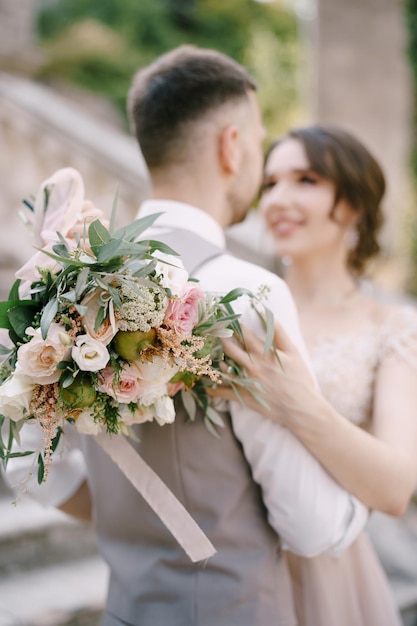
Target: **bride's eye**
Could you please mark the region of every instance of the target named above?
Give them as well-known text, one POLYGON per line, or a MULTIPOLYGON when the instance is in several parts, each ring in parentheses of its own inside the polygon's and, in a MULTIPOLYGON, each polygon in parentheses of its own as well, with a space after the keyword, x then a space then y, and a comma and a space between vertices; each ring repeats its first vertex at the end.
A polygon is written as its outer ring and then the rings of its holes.
POLYGON ((307 175, 304 175, 300 177, 299 181, 300 183, 314 185, 318 183, 317 179, 311 176, 307 175))
POLYGON ((277 181, 271 180, 266 180, 262 182, 260 191, 262 193, 271 189, 275 186, 277 181))

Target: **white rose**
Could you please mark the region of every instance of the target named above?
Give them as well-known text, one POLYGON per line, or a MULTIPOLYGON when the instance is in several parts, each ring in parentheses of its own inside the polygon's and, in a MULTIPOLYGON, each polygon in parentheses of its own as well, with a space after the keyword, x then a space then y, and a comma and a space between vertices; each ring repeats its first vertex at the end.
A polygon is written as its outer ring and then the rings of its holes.
POLYGON ((99 341, 86 334, 76 337, 75 345, 72 350, 72 357, 78 366, 82 371, 90 371, 95 372, 101 370, 107 365, 110 357, 107 348, 99 341))
POLYGON ((144 422, 153 421, 154 416, 152 411, 147 407, 138 407, 133 411, 129 409, 128 405, 122 403, 119 407, 119 411, 120 417, 123 423, 128 426, 130 425, 144 423, 144 422))
POLYGON ((152 362, 148 361, 143 363, 135 362, 140 374, 140 380, 138 381, 139 391, 139 396, 141 404, 145 406, 149 406, 153 404, 162 397, 167 395, 167 383, 178 371, 178 366, 169 366, 159 357, 154 357, 152 362))
POLYGON ((173 399, 168 396, 163 396, 157 400, 154 404, 152 408, 155 418, 159 425, 163 425, 169 423, 173 423, 175 419, 175 411, 173 399))
POLYGON ((29 412, 29 408, 34 386, 32 379, 23 373, 19 366, 15 371, 0 387, 0 413, 6 417, 16 422, 22 419, 29 412))
POLYGON ((83 434, 92 435, 96 435, 100 433, 101 429, 101 425, 94 421, 93 417, 89 410, 83 410, 78 416, 76 420, 75 424, 77 431, 83 434))
POLYGON ((173 295, 179 296, 182 292, 188 280, 188 273, 185 269, 180 258, 157 251, 155 255, 159 260, 155 267, 156 274, 161 276, 161 284, 165 289, 170 289, 173 295))
POLYGON ((140 373, 140 376, 143 380, 152 383, 166 383, 179 371, 179 367, 175 365, 171 366, 167 365, 161 357, 154 356, 152 361, 140 362, 134 362, 140 373))
POLYGON ((167 394, 167 384, 158 382, 152 383, 145 381, 139 381, 140 395, 140 402, 143 406, 148 407, 158 401, 159 399, 167 394))

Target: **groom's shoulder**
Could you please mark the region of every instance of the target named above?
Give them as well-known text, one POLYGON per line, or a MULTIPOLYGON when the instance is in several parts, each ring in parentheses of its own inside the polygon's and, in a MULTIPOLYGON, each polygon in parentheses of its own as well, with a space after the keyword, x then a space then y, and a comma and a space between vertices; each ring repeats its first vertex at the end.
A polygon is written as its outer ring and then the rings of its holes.
POLYGON ((227 252, 219 259, 219 263, 223 262, 225 266, 225 269, 231 276, 239 278, 239 277, 243 278, 245 282, 244 286, 249 287, 249 282, 252 287, 255 282, 257 287, 257 285, 267 284, 271 286, 286 286, 286 285, 282 278, 277 274, 266 268, 253 262, 242 259, 227 252))

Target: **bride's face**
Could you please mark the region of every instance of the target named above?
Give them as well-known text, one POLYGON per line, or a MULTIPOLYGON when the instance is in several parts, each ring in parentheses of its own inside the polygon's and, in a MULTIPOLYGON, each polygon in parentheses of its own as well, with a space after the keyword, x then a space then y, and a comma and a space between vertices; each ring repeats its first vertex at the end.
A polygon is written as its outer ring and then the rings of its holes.
POLYGON ((277 255, 282 257, 299 258, 314 254, 327 255, 344 250, 347 256, 347 250, 345 233, 352 220, 352 212, 343 200, 339 202, 335 210, 334 217, 330 216, 335 201, 335 185, 312 171, 303 145, 300 141, 290 138, 280 143, 269 155, 265 168, 263 190, 259 207, 273 238, 277 255))

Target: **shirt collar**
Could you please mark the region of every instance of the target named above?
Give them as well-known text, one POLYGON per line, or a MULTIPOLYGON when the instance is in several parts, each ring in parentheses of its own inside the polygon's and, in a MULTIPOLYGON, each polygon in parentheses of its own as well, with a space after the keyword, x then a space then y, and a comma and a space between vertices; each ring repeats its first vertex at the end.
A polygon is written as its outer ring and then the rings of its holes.
POLYGON ((144 217, 156 213, 163 213, 155 222, 152 228, 170 229, 177 228, 184 229, 195 233, 206 240, 220 248, 225 248, 226 244, 225 233, 221 227, 210 215, 198 208, 188 204, 171 200, 153 199, 149 199, 144 201, 140 207, 139 212, 139 217, 144 217))

